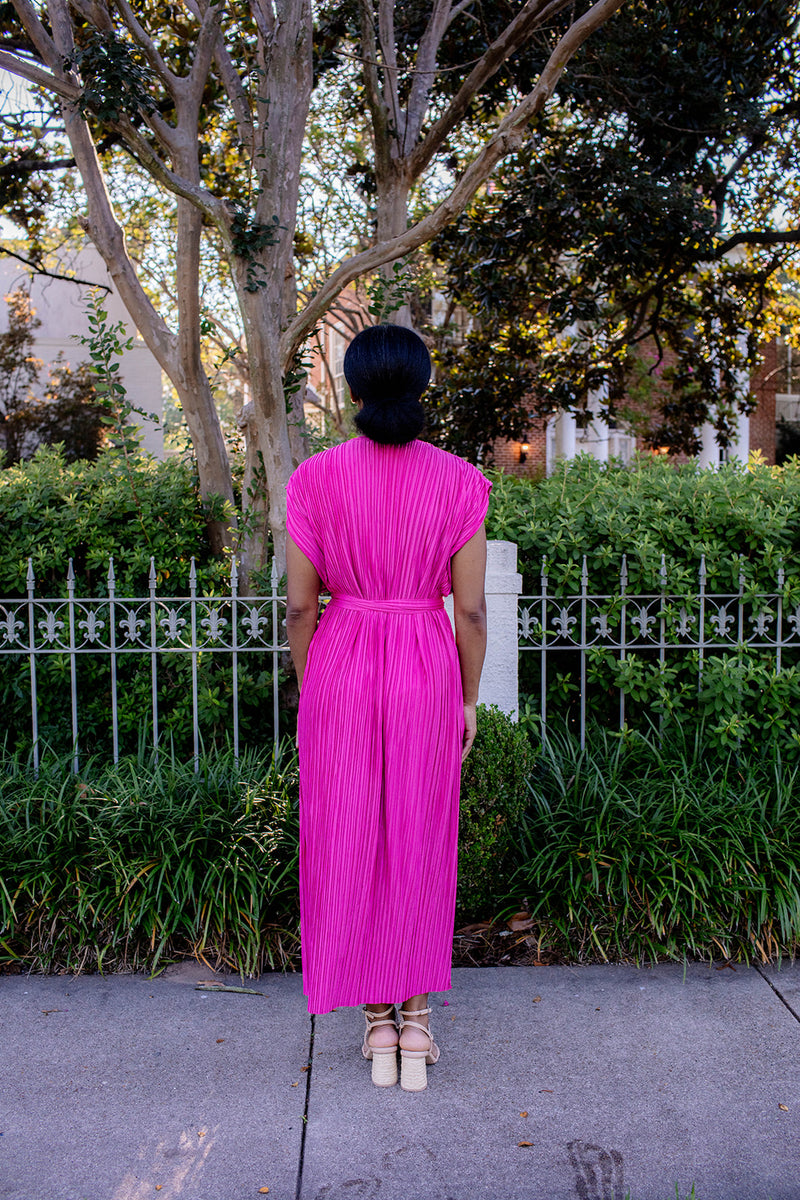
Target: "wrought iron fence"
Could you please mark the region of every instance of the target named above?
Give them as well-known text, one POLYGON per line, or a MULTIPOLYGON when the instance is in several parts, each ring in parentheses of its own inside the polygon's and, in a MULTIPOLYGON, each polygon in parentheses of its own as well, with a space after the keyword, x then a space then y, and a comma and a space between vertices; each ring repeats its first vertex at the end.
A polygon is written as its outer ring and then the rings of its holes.
POLYGON ((232 561, 229 596, 198 596, 195 564, 192 558, 189 580, 189 596, 158 596, 156 566, 151 558, 147 596, 127 597, 116 595, 113 559, 109 562, 106 597, 90 598, 75 596, 75 576, 70 559, 65 598, 37 598, 33 567, 29 559, 26 599, 0 600, 0 657, 12 655, 27 661, 30 687, 30 729, 34 767, 38 768, 40 755, 38 673, 37 663, 43 658, 63 655, 68 661, 72 763, 74 772, 79 771, 81 695, 78 680, 78 662, 90 656, 108 660, 110 711, 110 747, 116 764, 120 753, 120 662, 131 655, 150 660, 150 727, 153 749, 159 750, 159 673, 169 655, 187 657, 191 664, 191 708, 194 764, 199 762, 201 730, 198 689, 198 667, 203 655, 230 656, 231 730, 234 755, 238 758, 240 750, 239 662, 243 655, 267 654, 271 662, 273 732, 279 729, 279 667, 281 654, 289 648, 285 638, 285 598, 277 592, 278 574, 273 562, 270 595, 239 597, 236 562, 232 561))
MULTIPOLYGON (((722 593, 708 591, 705 555, 699 564, 696 589, 671 589, 665 558, 662 554, 658 590, 648 594, 629 594, 627 556, 622 558, 617 591, 605 594, 590 592, 587 559, 583 557, 579 592, 570 595, 550 594, 546 559, 542 560, 539 594, 520 596, 518 633, 520 653, 539 656, 539 718, 543 734, 547 731, 549 673, 554 662, 576 673, 579 694, 577 721, 581 745, 585 744, 587 717, 587 665, 605 653, 624 665, 634 654, 656 664, 662 675, 670 657, 682 651, 692 656, 683 664, 695 674, 699 693, 710 657, 727 654, 768 656, 776 673, 796 664, 800 647, 800 576, 790 580, 782 564, 777 567, 772 591, 754 590, 740 565, 737 591, 722 593)), ((620 730, 626 725, 627 692, 624 686, 617 687, 617 723, 620 730)))

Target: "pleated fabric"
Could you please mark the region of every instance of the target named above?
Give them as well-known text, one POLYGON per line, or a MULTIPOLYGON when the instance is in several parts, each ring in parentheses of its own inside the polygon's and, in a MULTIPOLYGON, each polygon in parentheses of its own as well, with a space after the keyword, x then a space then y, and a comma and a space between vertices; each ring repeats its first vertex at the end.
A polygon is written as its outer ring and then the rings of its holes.
POLYGON ((311 643, 297 717, 300 770, 300 895, 303 981, 310 1013, 323 1013, 340 1006, 401 1001, 415 994, 449 989, 455 901, 463 702, 456 646, 441 597, 451 592, 450 559, 479 529, 486 515, 490 484, 478 470, 452 455, 416 440, 403 447, 383 446, 361 436, 307 459, 289 480, 286 525, 293 540, 313 564, 331 596, 311 643))

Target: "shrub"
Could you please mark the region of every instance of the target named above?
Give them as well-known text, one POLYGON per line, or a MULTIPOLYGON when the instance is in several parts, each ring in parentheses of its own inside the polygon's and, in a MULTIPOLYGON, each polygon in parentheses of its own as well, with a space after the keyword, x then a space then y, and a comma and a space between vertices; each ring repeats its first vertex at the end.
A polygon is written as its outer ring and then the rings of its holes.
MULTIPOLYGON (((517 542, 524 592, 539 594, 542 559, 547 558, 548 595, 553 599, 580 596, 582 563, 586 557, 589 593, 608 597, 599 605, 614 627, 620 611, 620 570, 624 554, 627 561, 627 596, 648 592, 655 599, 649 617, 659 613, 662 552, 666 568, 666 594, 685 597, 691 638, 697 638, 699 627, 698 587, 701 560, 705 558, 707 593, 723 593, 734 598, 725 615, 708 606, 705 616, 703 678, 697 648, 669 648, 662 665, 657 646, 629 648, 624 662, 618 650, 604 648, 601 639, 586 651, 586 712, 599 724, 617 726, 621 692, 628 724, 644 730, 654 717, 665 723, 702 724, 711 745, 730 746, 767 728, 778 732, 788 753, 799 749, 794 716, 800 697, 800 647, 792 630, 800 616, 800 459, 778 469, 753 461, 747 470, 737 463, 715 471, 690 463, 677 467, 659 460, 639 459, 631 469, 604 465, 584 455, 558 467, 551 477, 536 484, 507 476, 495 477, 488 523, 489 536, 517 542), (782 592, 784 614, 782 671, 776 671, 775 651, 743 643, 712 644, 720 637, 713 621, 735 622, 740 571, 743 577, 744 639, 751 635, 766 609, 767 625, 758 640, 769 640, 774 631, 775 593, 782 592), (785 582, 779 587, 779 569, 784 568, 785 582), (770 601, 759 599, 759 593, 772 593, 770 601)), ((546 705, 549 718, 577 727, 580 698, 580 654, 561 645, 547 651, 546 705)), ((520 657, 521 707, 534 715, 540 708, 540 654, 525 650, 520 657)), ((681 603, 665 606, 667 644, 673 640, 681 603)), ((632 621, 637 613, 628 603, 628 637, 636 636, 632 621)), ((580 620, 580 602, 568 616, 580 620)), ((595 610, 589 608, 587 629, 595 610)))
POLYGON ((67 762, 45 758, 38 778, 17 760, 9 764, 0 782, 0 963, 16 963, 32 970, 159 969, 172 959, 192 956, 251 975, 287 962, 297 949, 297 757, 285 751, 275 760, 249 755, 235 764, 230 753, 203 758, 198 774, 169 755, 125 760, 115 768, 87 768, 80 778, 69 775, 67 762))
POLYGON ((508 912, 523 908, 530 914, 529 936, 539 949, 570 961, 625 960, 722 956, 737 960, 772 959, 784 951, 795 953, 800 934, 800 766, 786 766, 779 744, 773 737, 745 756, 734 751, 712 751, 698 730, 683 737, 678 728, 668 741, 633 733, 622 737, 596 731, 582 751, 573 738, 551 734, 543 745, 530 778, 529 802, 505 900, 508 912))
POLYGON ((459 838, 458 910, 461 919, 488 915, 504 892, 506 869, 512 858, 517 830, 527 802, 527 778, 532 767, 534 755, 529 739, 515 722, 495 706, 478 706, 478 735, 462 769, 459 838))

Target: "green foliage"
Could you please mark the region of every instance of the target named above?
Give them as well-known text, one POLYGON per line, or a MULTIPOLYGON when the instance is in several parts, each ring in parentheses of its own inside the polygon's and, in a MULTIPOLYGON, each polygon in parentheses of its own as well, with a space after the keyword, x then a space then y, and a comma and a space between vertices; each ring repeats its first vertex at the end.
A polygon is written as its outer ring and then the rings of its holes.
MULTIPOLYGON (((65 596, 69 559, 74 563, 76 596, 105 596, 109 559, 113 557, 117 597, 146 597, 152 556, 160 595, 188 596, 191 559, 195 557, 198 595, 224 595, 230 588, 230 563, 214 557, 208 542, 207 519, 191 466, 175 458, 160 463, 144 456, 102 455, 96 462, 67 464, 59 451, 43 447, 30 461, 0 472, 0 520, 5 534, 0 551, 0 596, 24 597, 28 558, 32 560, 38 596, 65 596)), ((106 656, 82 655, 77 663, 81 753, 110 754, 110 667, 106 656)), ((189 655, 161 655, 158 666, 159 717, 162 736, 174 738, 177 753, 189 756, 192 748, 191 664, 189 655)), ((230 657, 200 653, 198 660, 200 731, 207 745, 226 746, 232 726, 233 681, 230 657)), ((255 653, 240 656, 238 674, 242 742, 264 745, 271 737, 272 655, 255 653)), ((40 737, 62 753, 69 749, 69 656, 57 654, 40 659, 37 666, 40 737)), ((143 714, 150 714, 150 669, 147 655, 119 656, 117 667, 120 733, 122 752, 134 752, 148 729, 143 714)), ((11 748, 30 745, 29 667, 23 657, 4 655, 0 659, 0 697, 11 748)))
POLYGON ((191 465, 174 458, 160 463, 144 455, 130 461, 105 453, 95 462, 66 463, 58 448, 41 448, 29 462, 19 464, 0 473, 0 514, 4 535, 0 550, 0 592, 5 596, 24 595, 28 557, 32 560, 39 595, 63 595, 69 558, 73 558, 77 595, 101 594, 112 555, 119 595, 140 595, 146 592, 151 555, 159 572, 159 588, 166 582, 175 595, 187 592, 191 556, 196 558, 199 588, 224 587, 230 567, 212 556, 207 537, 204 511, 191 465))
MULTIPOLYGON (((753 4, 632 0, 584 44, 557 84, 558 103, 539 120, 530 144, 500 165, 487 189, 463 216, 435 240, 431 249, 445 272, 447 290, 476 320, 460 372, 446 341, 440 355, 439 422, 431 431, 443 445, 486 463, 495 437, 519 436, 532 404, 539 415, 566 408, 582 418, 598 404, 607 416, 634 421, 650 444, 695 453, 702 422, 713 421, 723 444, 730 442, 739 408, 749 409, 751 398, 740 394, 741 371, 755 368, 770 299, 779 295, 787 265, 797 261, 797 247, 781 241, 774 215, 795 205, 798 173, 796 83, 796 2, 784 0, 753 4), (764 244, 726 259, 727 239, 736 230, 758 230, 764 244), (640 384, 643 371, 649 385, 632 408, 630 381, 640 384), (506 344, 512 339, 518 348, 518 372, 506 344), (458 426, 472 399, 466 432, 458 426)), ((511 76, 524 94, 549 53, 548 40, 536 36, 497 74, 494 89, 511 76)), ((480 6, 490 29, 506 19, 504 7, 480 6)))
MULTIPOLYGON (((582 565, 586 557, 590 593, 609 596, 603 608, 611 614, 620 612, 620 567, 625 555, 628 575, 627 594, 660 595, 662 552, 666 571, 666 592, 696 599, 701 560, 705 558, 708 592, 738 595, 741 572, 745 604, 759 593, 776 593, 781 565, 787 574, 781 597, 788 612, 800 602, 800 459, 780 469, 752 463, 748 470, 734 464, 714 472, 690 463, 676 468, 660 459, 641 459, 630 469, 603 466, 588 456, 558 466, 552 477, 536 483, 504 475, 495 476, 487 527, 489 536, 517 543, 524 594, 538 594, 544 558, 550 598, 579 595, 582 565)), ((796 647, 784 647, 781 672, 776 672, 774 652, 733 643, 721 649, 706 649, 701 682, 698 650, 669 650, 662 666, 656 650, 636 649, 622 662, 618 653, 598 646, 587 651, 587 709, 591 720, 617 725, 620 688, 626 698, 626 721, 637 728, 653 719, 705 725, 709 739, 724 747, 770 732, 780 737, 787 752, 798 750, 795 713, 800 702, 800 661, 796 647)), ((547 703, 549 717, 578 721, 579 653, 563 649, 548 652, 547 703)), ((534 724, 540 705, 540 657, 525 650, 520 655, 520 682, 526 708, 534 724)), ((668 601, 662 611, 670 623, 677 619, 679 605, 668 601)), ((710 643, 715 635, 706 615, 706 637, 710 643)))
POLYGON ((297 772, 295 755, 282 751, 275 762, 252 754, 235 764, 229 752, 203 758, 198 775, 171 756, 123 760, 117 768, 90 766, 79 779, 69 775, 67 761, 46 761, 38 777, 20 760, 9 763, 0 780, 0 963, 14 962, 30 970, 135 969, 160 970, 171 960, 192 956, 251 975, 286 964, 297 945, 297 772))
POLYGON ((67 70, 75 69, 80 73, 83 83, 83 91, 76 105, 83 116, 92 115, 102 122, 116 122, 125 117, 136 120, 141 112, 147 114, 155 111, 155 103, 147 91, 154 78, 153 73, 131 42, 118 37, 113 30, 84 29, 81 41, 65 64, 67 70))
POLYGON ((495 706, 487 707, 481 705, 478 710, 478 733, 473 747, 462 768, 459 840, 458 908, 461 918, 468 919, 484 915, 495 907, 507 881, 506 869, 513 853, 516 833, 527 802, 527 781, 534 759, 531 743, 523 730, 495 706))
POLYGON ((574 961, 619 960, 723 956, 737 960, 768 959, 797 948, 800 930, 800 766, 786 764, 776 740, 762 740, 745 755, 713 751, 700 733, 683 737, 677 729, 667 742, 634 734, 621 738, 597 730, 582 752, 573 738, 551 734, 541 748, 530 782, 530 799, 507 903, 511 911, 523 903, 530 915, 532 936, 542 948, 574 961))
POLYGON ((80 336, 79 341, 88 348, 96 395, 105 413, 105 422, 108 427, 108 438, 111 449, 122 455, 129 465, 131 458, 139 452, 141 441, 141 426, 133 422, 132 418, 137 415, 144 420, 155 421, 154 415, 131 403, 119 373, 121 355, 133 347, 133 336, 125 337, 125 326, 122 320, 110 325, 101 289, 92 289, 86 309, 90 332, 89 336, 80 336))

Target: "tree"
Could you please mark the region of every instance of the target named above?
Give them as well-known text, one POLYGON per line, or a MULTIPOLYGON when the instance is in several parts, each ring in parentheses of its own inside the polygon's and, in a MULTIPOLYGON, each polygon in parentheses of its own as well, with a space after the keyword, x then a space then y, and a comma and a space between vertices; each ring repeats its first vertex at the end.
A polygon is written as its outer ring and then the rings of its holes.
POLYGON ((654 444, 694 453, 699 425, 712 420, 723 445, 730 439, 739 411, 751 402, 741 383, 757 363, 759 338, 768 327, 769 308, 790 262, 798 257, 800 111, 795 40, 798 6, 788 0, 739 3, 634 0, 581 51, 557 87, 558 104, 537 124, 538 154, 511 156, 462 218, 437 238, 433 246, 452 296, 477 318, 477 329, 458 350, 442 346, 433 436, 473 458, 488 452, 495 437, 524 438, 531 402, 543 416, 566 407, 586 421, 591 411, 634 420, 654 444))
MULTIPOLYGON (((509 7, 507 21, 474 63, 462 63, 442 89, 436 60, 444 39, 471 19, 472 0, 440 0, 408 6, 418 23, 419 37, 398 36, 394 0, 354 0, 324 10, 341 28, 325 27, 321 52, 350 54, 357 61, 369 119, 377 214, 374 244, 346 257, 299 309, 294 258, 296 219, 306 126, 314 80, 314 34, 311 0, 243 0, 227 5, 190 0, 183 7, 125 0, 49 0, 45 11, 29 0, 12 0, 18 23, 6 28, 0 65, 57 97, 66 135, 88 199, 84 226, 98 249, 135 324, 178 392, 194 444, 203 493, 233 499, 225 448, 203 359, 199 267, 204 226, 213 231, 229 270, 246 342, 252 407, 245 415, 250 482, 261 471, 275 553, 282 560, 285 536, 285 482, 303 449, 298 429, 287 420, 287 407, 298 420, 297 353, 346 284, 423 246, 461 212, 500 160, 522 146, 529 125, 543 109, 571 57, 587 38, 622 6, 623 0, 598 0, 590 6, 569 0, 530 0, 509 7), (176 203, 176 330, 170 328, 150 300, 128 252, 112 203, 99 152, 127 154, 176 203), (538 31, 567 10, 571 19, 551 36, 543 67, 530 87, 489 121, 474 153, 434 209, 408 225, 409 192, 425 172, 440 167, 450 139, 503 64, 538 31)), ((256 566, 263 551, 263 526, 255 519, 245 554, 245 570, 256 566)), ((218 547, 227 540, 223 521, 214 530, 218 547)))
POLYGON ((41 323, 35 314, 28 293, 19 287, 7 297, 9 329, 0 335, 0 449, 3 453, 3 465, 9 466, 30 457, 39 445, 61 443, 66 461, 96 458, 104 439, 104 408, 98 402, 90 368, 84 363, 74 370, 60 357, 49 367, 47 379, 39 396, 44 362, 34 355, 34 333, 41 323))

